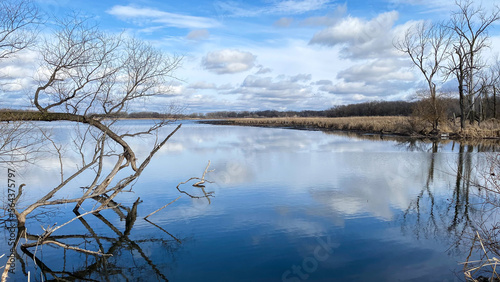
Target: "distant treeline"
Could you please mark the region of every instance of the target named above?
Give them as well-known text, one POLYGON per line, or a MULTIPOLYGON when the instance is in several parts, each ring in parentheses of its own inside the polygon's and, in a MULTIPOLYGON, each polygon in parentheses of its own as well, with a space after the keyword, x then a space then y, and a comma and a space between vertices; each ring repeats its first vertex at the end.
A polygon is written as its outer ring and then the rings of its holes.
POLYGON ((287 111, 267 110, 262 111, 243 111, 239 112, 227 111, 222 111, 207 113, 203 116, 210 119, 219 118, 256 118, 263 117, 261 118, 284 117, 326 117, 326 111, 314 111, 310 110, 300 111, 287 111))
POLYGON ((244 111, 240 112, 224 111, 208 113, 202 116, 206 118, 243 118, 248 117, 252 118, 267 117, 265 118, 274 117, 339 117, 362 116, 407 116, 411 115, 417 102, 395 101, 375 101, 371 102, 336 106, 326 110, 320 111, 313 111, 309 110, 303 111, 278 111, 274 110, 258 111, 244 111))
POLYGON ((340 117, 363 116, 407 116, 411 115, 415 106, 417 102, 395 101, 374 101, 372 102, 368 102, 362 103, 336 106, 325 111, 327 117, 340 117))
MULTIPOLYGON (((207 113, 177 114, 163 114, 156 112, 145 111, 128 113, 125 112, 106 116, 113 118, 158 118, 181 119, 185 118, 200 119, 214 119, 237 118, 262 118, 285 117, 340 117, 363 116, 409 116, 414 114, 416 106, 422 101, 415 101, 411 102, 403 101, 374 101, 362 103, 336 106, 325 110, 317 111, 310 110, 296 111, 281 111, 273 110, 251 111, 220 111, 207 113)), ((441 99, 447 106, 449 116, 458 115, 459 110, 458 99, 441 99)))
MULTIPOLYGON (((413 115, 422 116, 421 109, 423 104, 425 106, 425 99, 421 100, 409 102, 405 101, 377 101, 335 106, 326 110, 318 111, 309 110, 299 111, 280 111, 274 110, 252 111, 220 111, 207 113, 177 114, 165 114, 151 111, 133 112, 131 113, 123 112, 116 114, 107 114, 105 118, 125 118, 134 119, 138 118, 151 119, 158 119, 162 118, 169 119, 183 119, 187 118, 196 119, 213 119, 236 118, 262 118, 285 117, 341 117, 364 116, 408 116, 413 115)), ((459 103, 458 99, 446 98, 440 98, 439 103, 443 111, 445 118, 451 118, 458 117, 460 113, 459 103)), ((495 117, 493 108, 485 107, 482 112, 485 118, 495 117)), ((95 116, 105 116, 97 114, 95 116)), ((500 109, 494 109, 500 112, 500 109)))

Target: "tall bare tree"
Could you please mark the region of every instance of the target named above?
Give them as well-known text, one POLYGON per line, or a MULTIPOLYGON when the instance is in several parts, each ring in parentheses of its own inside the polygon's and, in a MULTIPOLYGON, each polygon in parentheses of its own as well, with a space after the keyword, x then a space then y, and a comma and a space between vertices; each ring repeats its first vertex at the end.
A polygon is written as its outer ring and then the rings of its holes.
POLYGON ((448 28, 454 32, 454 38, 453 49, 449 69, 450 73, 454 74, 458 81, 459 85, 461 111, 462 115, 461 120, 461 129, 465 127, 465 119, 467 116, 472 124, 476 116, 474 109, 476 96, 479 94, 481 89, 478 77, 481 70, 485 65, 481 59, 481 55, 484 50, 489 47, 489 41, 488 30, 493 23, 500 19, 500 9, 498 6, 489 12, 480 6, 476 6, 472 0, 457 0, 456 3, 458 10, 452 14, 448 28))
MULTIPOLYGON (((460 108, 460 123, 461 129, 465 129, 466 111, 467 106, 466 102, 465 83, 467 75, 466 58, 466 52, 464 49, 464 45, 459 43, 454 43, 450 56, 447 68, 448 70, 447 76, 454 76, 458 83, 459 102, 460 108)), ((457 40, 463 40, 462 38, 457 40)))
POLYGON ((433 131, 437 132, 441 116, 436 95, 436 77, 442 69, 443 65, 449 54, 449 49, 451 42, 451 33, 440 25, 427 22, 420 22, 408 28, 403 37, 394 42, 394 46, 400 51, 408 54, 413 64, 417 67, 424 77, 428 86, 430 103, 432 115, 432 121, 433 131))
POLYGON ((493 118, 497 119, 497 95, 500 90, 500 59, 497 58, 496 61, 490 69, 490 78, 492 94, 493 112, 493 118))

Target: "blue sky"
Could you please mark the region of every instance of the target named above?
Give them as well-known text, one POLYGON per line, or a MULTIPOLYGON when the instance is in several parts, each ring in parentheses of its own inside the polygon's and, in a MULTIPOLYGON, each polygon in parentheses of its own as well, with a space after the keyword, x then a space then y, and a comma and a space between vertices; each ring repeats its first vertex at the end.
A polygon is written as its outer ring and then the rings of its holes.
MULTIPOLYGON (((323 110, 335 105, 377 100, 409 99, 418 88, 423 87, 421 77, 415 69, 411 69, 407 58, 392 47, 392 39, 416 21, 427 20, 437 21, 446 20, 454 8, 454 0, 408 0, 346 1, 313 0, 217 1, 200 0, 188 1, 133 0, 129 1, 85 0, 37 0, 43 11, 57 15, 76 10, 95 17, 102 29, 112 33, 125 32, 148 41, 168 53, 184 56, 182 68, 175 72, 180 81, 173 82, 171 94, 133 106, 135 110, 155 110, 158 105, 173 103, 183 106, 186 113, 226 110, 323 110)), ((500 25, 496 24, 490 31, 492 47, 488 55, 500 52, 500 25)), ((492 7, 495 1, 483 1, 483 6, 492 7)))

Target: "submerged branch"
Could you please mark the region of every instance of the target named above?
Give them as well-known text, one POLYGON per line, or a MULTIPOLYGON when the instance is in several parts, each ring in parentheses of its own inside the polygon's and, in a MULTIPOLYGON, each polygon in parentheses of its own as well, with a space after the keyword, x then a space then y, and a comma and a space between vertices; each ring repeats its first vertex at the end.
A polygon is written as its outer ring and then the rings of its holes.
POLYGON ((154 214, 163 209, 171 204, 175 202, 182 197, 180 196, 178 197, 174 200, 160 208, 151 213, 144 217, 144 219, 148 220, 147 219, 148 217, 154 214))

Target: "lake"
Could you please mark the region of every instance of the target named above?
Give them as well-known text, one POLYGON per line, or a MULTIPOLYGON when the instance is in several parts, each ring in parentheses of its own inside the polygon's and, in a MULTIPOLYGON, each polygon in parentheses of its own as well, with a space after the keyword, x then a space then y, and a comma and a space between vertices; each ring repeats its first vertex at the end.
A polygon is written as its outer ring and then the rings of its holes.
MULTIPOLYGON (((160 151, 129 192, 114 199, 125 208, 104 210, 98 215, 88 215, 69 224, 55 233, 67 242, 86 249, 96 250, 101 247, 113 256, 104 258, 46 245, 29 250, 37 256, 37 262, 21 250, 16 260, 15 274, 9 277, 14 281, 25 281, 28 270, 32 281, 52 280, 56 277, 65 277, 69 280, 112 281, 414 281, 464 281, 461 262, 466 260, 470 246, 468 227, 478 212, 477 190, 466 181, 478 177, 476 170, 483 166, 488 146, 465 145, 451 141, 436 143, 381 136, 268 128, 204 125, 185 120, 182 127, 160 151), (201 177, 209 161, 210 166, 206 175, 205 193, 213 193, 210 202, 205 198, 192 198, 176 189, 176 185, 193 177, 201 177), (142 218, 179 197, 182 197, 146 220, 142 218), (138 197, 137 216, 129 216, 138 197)), ((27 186, 27 200, 58 179, 58 163, 54 155, 31 165, 16 167, 17 177, 27 186)), ((53 210, 44 210, 27 222, 28 232, 35 235, 43 232, 42 227, 55 222, 62 223, 72 218, 73 204, 53 210)), ((146 153, 155 140, 151 137, 131 142, 138 155, 146 153)), ((54 129, 54 134, 63 144, 71 124, 63 123, 54 129)), ((133 128, 149 125, 147 120, 120 121, 120 126, 133 128)), ((191 195, 203 196, 201 188, 193 187, 191 182, 179 187, 191 195)), ((9 231, 3 228, 0 240, 0 250, 7 254, 9 231)), ((81 192, 77 184, 68 194, 81 192)), ((164 130, 174 129, 172 124, 164 130)))

